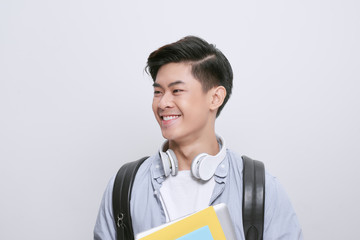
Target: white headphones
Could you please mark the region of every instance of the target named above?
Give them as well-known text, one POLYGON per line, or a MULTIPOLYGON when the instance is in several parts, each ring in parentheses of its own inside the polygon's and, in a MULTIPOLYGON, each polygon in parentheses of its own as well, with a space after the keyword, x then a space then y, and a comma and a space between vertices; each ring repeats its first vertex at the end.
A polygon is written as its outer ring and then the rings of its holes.
MULTIPOLYGON (((206 153, 202 153, 196 156, 192 162, 191 171, 194 177, 205 181, 209 180, 213 176, 218 165, 222 162, 226 155, 226 149, 225 142, 223 138, 217 135, 218 140, 220 140, 221 149, 217 155, 213 156, 206 153)), ((169 147, 169 142, 165 141, 161 146, 159 152, 162 162, 165 174, 167 178, 170 174, 174 176, 177 175, 178 169, 178 161, 175 154, 169 147), (166 152, 163 151, 167 148, 166 152)))

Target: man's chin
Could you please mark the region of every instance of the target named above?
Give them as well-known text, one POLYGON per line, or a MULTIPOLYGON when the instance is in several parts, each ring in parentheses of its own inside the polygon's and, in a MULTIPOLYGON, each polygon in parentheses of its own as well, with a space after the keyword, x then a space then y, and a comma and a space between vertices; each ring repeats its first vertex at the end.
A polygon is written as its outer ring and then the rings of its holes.
POLYGON ((163 138, 167 139, 169 141, 175 141, 175 142, 180 138, 179 134, 176 134, 176 133, 164 130, 163 129, 162 134, 163 138))

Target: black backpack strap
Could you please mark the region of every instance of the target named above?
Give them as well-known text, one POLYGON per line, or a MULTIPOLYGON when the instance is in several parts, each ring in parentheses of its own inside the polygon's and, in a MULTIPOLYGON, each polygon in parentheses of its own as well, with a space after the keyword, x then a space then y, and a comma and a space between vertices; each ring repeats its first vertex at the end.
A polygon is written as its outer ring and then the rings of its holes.
POLYGON ((113 209, 113 213, 117 235, 117 240, 133 240, 134 236, 131 217, 130 212, 130 206, 131 192, 134 180, 137 172, 140 166, 148 157, 144 157, 136 161, 127 163, 122 166, 119 170, 116 176, 114 183, 112 200, 113 209))
POLYGON ((250 158, 242 155, 243 163, 243 225, 245 237, 246 240, 263 240, 264 218, 265 191, 265 171, 264 164, 259 161, 250 159, 250 158))

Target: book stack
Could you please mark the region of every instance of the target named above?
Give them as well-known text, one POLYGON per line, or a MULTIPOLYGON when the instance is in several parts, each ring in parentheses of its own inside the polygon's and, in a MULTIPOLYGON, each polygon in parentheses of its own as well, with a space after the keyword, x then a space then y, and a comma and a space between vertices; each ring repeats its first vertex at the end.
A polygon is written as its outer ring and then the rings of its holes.
POLYGON ((160 226, 137 235, 135 240, 227 240, 236 240, 232 223, 226 205, 222 203, 216 206, 212 206, 183 218, 160 226))

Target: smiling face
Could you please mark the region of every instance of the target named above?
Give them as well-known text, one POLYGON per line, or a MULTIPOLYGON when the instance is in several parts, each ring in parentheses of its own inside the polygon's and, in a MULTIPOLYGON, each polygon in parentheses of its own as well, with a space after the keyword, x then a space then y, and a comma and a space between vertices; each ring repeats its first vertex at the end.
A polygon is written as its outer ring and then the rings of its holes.
POLYGON ((160 126, 164 138, 173 141, 190 141, 199 137, 208 135, 209 131, 214 131, 214 125, 216 112, 211 107, 211 90, 205 93, 200 82, 191 75, 191 65, 184 63, 168 63, 160 68, 157 74, 154 84, 154 94, 152 108, 155 116, 160 126))

